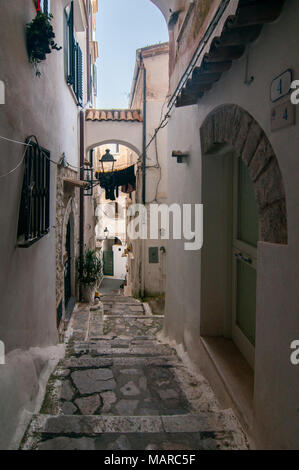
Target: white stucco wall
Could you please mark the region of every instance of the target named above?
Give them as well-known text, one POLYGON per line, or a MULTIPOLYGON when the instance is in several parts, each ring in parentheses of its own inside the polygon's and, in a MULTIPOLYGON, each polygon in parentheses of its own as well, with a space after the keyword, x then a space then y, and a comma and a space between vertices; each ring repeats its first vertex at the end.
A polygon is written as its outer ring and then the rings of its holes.
MULTIPOLYGON (((40 78, 36 77, 33 66, 29 63, 26 49, 25 26, 36 16, 33 0, 20 1, 16 0, 6 1, 2 0, 0 20, 0 80, 4 80, 6 91, 6 104, 0 106, 0 135, 23 142, 27 136, 35 135, 42 146, 50 151, 52 160, 58 162, 64 152, 68 162, 77 167, 79 163, 78 107, 65 79, 64 68, 64 51, 53 51, 40 67, 42 74, 40 78)), ((5 344, 7 354, 20 350, 18 354, 26 360, 26 350, 32 347, 47 347, 57 343, 55 286, 56 258, 55 242, 56 208, 56 166, 51 163, 50 190, 50 233, 28 249, 21 249, 16 246, 19 209, 23 177, 23 165, 9 176, 1 179, 0 190, 0 290, 1 294, 0 309, 0 338, 5 344)), ((33 402, 38 385, 36 381, 26 388, 24 382, 30 380, 23 376, 22 368, 18 366, 13 371, 14 377, 11 381, 11 371, 7 370, 7 374, 2 376, 0 368, 1 384, 0 399, 11 412, 10 418, 16 424, 16 414, 26 403, 28 395, 33 402), (15 386, 20 388, 17 396, 9 391, 15 386)), ((0 174, 5 173, 16 166, 23 154, 23 146, 0 139, 0 174)), ((54 16, 53 23, 57 44, 63 46, 63 8, 68 3, 64 0, 51 1, 51 12, 54 16)), ((6 410, 0 409, 0 422, 5 422, 6 410)), ((11 438, 11 427, 7 427, 6 443, 11 438)))
MULTIPOLYGON (((78 166, 77 107, 64 78, 64 64, 63 51, 53 51, 41 67, 42 77, 36 77, 33 67, 29 64, 26 50, 24 30, 25 26, 34 16, 35 10, 32 2, 21 3, 16 0, 12 2, 1 2, 0 43, 10 45, 0 49, 0 62, 5 65, 0 71, 1 79, 6 83, 6 104, 0 107, 0 121, 1 135, 22 141, 31 134, 36 135, 40 144, 51 152, 51 158, 57 162, 64 151, 68 162, 78 166)), ((22 166, 11 175, 1 180, 0 214, 1 218, 0 250, 1 264, 0 273, 1 297, 0 338, 5 341, 7 351, 17 347, 26 347, 40 345, 49 345, 56 342, 55 268, 55 222, 56 166, 51 163, 51 185, 50 234, 28 249, 23 250, 16 247, 16 238, 23 171, 22 166)), ((1 140, 0 172, 4 173, 14 167, 20 161, 23 151, 23 146, 1 140)), ((63 46, 63 17, 62 2, 52 2, 53 23, 58 44, 63 46)))
MULTIPOLYGON (((270 117, 271 107, 269 92, 272 79, 288 68, 294 70, 294 79, 299 78, 299 60, 296 48, 299 12, 298 2, 291 0, 285 4, 281 17, 273 24, 265 25, 258 40, 249 47, 249 76, 254 75, 254 81, 250 86, 244 85, 246 55, 234 63, 230 71, 223 74, 221 78, 200 101, 199 105, 176 109, 172 112, 168 128, 169 156, 172 150, 190 150, 188 162, 178 166, 175 160, 168 157, 169 191, 169 202, 201 203, 201 151, 199 130, 206 116, 219 105, 233 103, 242 107, 254 117, 265 132, 272 145, 277 157, 285 186, 288 218, 288 245, 273 245, 269 243, 258 243, 258 258, 257 317, 255 384, 254 398, 255 434, 265 446, 277 448, 298 448, 298 410, 299 368, 290 364, 290 342, 299 337, 298 294, 298 280, 299 276, 298 257, 299 224, 298 215, 299 188, 298 183, 299 166, 298 155, 298 124, 276 132, 270 131, 270 117)), ((184 252, 183 241, 172 241, 168 243, 167 270, 166 320, 165 333, 184 346, 192 359, 200 363, 199 346, 200 318, 201 252, 184 252)))

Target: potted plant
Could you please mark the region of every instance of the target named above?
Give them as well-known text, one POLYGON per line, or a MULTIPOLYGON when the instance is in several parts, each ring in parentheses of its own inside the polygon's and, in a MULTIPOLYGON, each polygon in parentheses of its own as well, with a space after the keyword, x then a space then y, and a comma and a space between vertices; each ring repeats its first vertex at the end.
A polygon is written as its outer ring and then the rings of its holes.
POLYGON ((54 40, 55 36, 51 23, 52 15, 49 15, 38 10, 35 17, 26 27, 26 38, 29 60, 34 66, 37 76, 42 75, 38 67, 39 64, 46 59, 46 55, 51 53, 54 49, 59 51, 63 48, 58 46, 54 40))
POLYGON ((96 287, 101 278, 101 269, 102 265, 96 250, 87 250, 77 261, 78 279, 82 287, 82 292, 84 300, 89 303, 94 303, 94 299, 95 295, 96 287))

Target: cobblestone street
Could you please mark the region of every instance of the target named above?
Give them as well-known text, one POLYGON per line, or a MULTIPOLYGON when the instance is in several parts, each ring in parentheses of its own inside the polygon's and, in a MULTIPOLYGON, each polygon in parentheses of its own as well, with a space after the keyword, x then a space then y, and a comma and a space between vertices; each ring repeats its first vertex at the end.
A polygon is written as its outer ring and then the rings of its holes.
POLYGON ((212 392, 204 378, 190 374, 173 349, 157 340, 157 335, 162 328, 163 317, 146 314, 142 303, 132 298, 127 298, 120 295, 103 295, 102 304, 91 309, 85 305, 79 306, 72 317, 65 358, 57 367, 50 379, 40 413, 34 417, 22 443, 22 449, 53 450, 57 449, 134 450, 144 449, 152 450, 247 449, 247 441, 231 410, 221 410, 212 392))

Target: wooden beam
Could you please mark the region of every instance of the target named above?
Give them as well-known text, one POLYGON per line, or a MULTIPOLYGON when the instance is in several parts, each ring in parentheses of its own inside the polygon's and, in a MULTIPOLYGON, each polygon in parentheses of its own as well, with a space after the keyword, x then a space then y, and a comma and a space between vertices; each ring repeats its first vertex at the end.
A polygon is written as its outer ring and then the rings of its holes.
POLYGON ((63 178, 63 182, 68 185, 78 187, 80 188, 84 188, 88 183, 85 181, 75 179, 67 178, 63 178))
POLYGON ((240 58, 243 54, 245 50, 245 46, 230 46, 224 47, 221 46, 217 47, 211 48, 210 52, 207 55, 209 61, 213 62, 215 61, 220 62, 230 60, 236 60, 240 58))
POLYGON ((209 61, 204 59, 201 67, 200 68, 200 72, 201 74, 212 73, 222 73, 230 69, 232 65, 232 61, 216 62, 207 62, 209 61))
POLYGON ((187 90, 189 94, 197 94, 202 92, 209 91, 212 87, 212 83, 199 82, 195 82, 189 79, 186 85, 186 90, 187 90))
POLYGON ((285 0, 272 0, 270 1, 261 1, 256 4, 243 6, 239 7, 236 13, 237 20, 235 24, 237 26, 245 26, 259 24, 269 23, 275 21, 279 16, 281 12, 285 0))
POLYGON ((223 31, 221 35, 220 40, 222 46, 229 46, 249 44, 257 39, 262 29, 262 25, 254 25, 223 31))
POLYGON ((196 67, 193 71, 192 76, 192 82, 195 83, 212 83, 220 79, 221 75, 221 73, 202 73, 201 69, 200 67, 196 67))

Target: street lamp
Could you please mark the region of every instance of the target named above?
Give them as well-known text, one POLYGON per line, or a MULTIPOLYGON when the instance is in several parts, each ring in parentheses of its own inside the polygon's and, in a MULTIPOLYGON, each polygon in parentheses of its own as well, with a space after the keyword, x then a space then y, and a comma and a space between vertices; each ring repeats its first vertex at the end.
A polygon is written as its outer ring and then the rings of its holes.
POLYGON ((104 229, 105 238, 108 239, 109 231, 107 227, 104 229))
POLYGON ((106 148, 106 152, 99 161, 101 162, 102 168, 103 173, 107 172, 113 172, 114 168, 114 163, 118 160, 114 159, 113 155, 110 154, 110 150, 106 148), (104 168, 104 163, 107 166, 105 167, 104 168))

